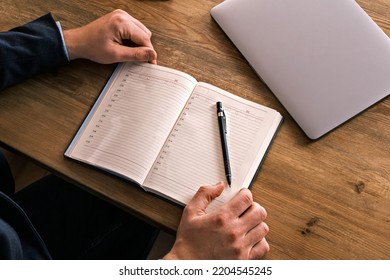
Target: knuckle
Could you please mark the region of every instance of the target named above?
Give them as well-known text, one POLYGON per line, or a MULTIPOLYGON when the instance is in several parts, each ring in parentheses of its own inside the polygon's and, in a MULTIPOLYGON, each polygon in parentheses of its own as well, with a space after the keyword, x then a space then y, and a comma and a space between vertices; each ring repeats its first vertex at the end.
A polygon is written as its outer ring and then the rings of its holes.
POLYGON ((115 28, 119 28, 119 27, 124 25, 125 24, 129 21, 129 16, 125 11, 118 9, 111 14, 109 21, 111 27, 115 28))
POLYGON ((218 227, 227 227, 227 226, 229 223, 230 219, 229 215, 223 212, 224 213, 219 213, 215 218, 215 222, 218 227))
POLYGON ((198 190, 199 193, 204 194, 206 191, 207 193, 208 188, 205 186, 200 186, 198 190))
POLYGON ((259 204, 255 202, 252 205, 252 206, 254 210, 255 215, 259 217, 261 221, 265 220, 267 217, 267 213, 266 209, 259 204))
POLYGON ((269 230, 269 228, 267 224, 263 222, 256 226, 256 228, 254 230, 255 238, 259 240, 257 241, 260 241, 268 234, 269 230))
POLYGON ((242 247, 241 244, 237 243, 233 245, 232 248, 233 254, 237 256, 240 256, 242 251, 242 247))
POLYGON ((209 193, 208 188, 205 186, 200 186, 197 191, 197 195, 201 197, 208 197, 209 193))
POLYGON ((186 205, 183 211, 183 216, 186 216, 191 214, 189 213, 193 213, 196 208, 193 204, 190 203, 186 205))
POLYGON ((113 12, 112 17, 112 18, 119 21, 123 21, 128 19, 128 14, 124 11, 120 9, 117 9, 113 12))
POLYGON ((232 229, 228 234, 228 238, 230 242, 235 243, 237 243, 236 246, 239 245, 241 245, 237 242, 240 238, 239 239, 240 235, 240 234, 238 230, 234 229, 232 229))
POLYGON ((242 198, 242 199, 245 203, 249 205, 252 204, 253 200, 253 197, 251 191, 247 189, 242 189, 240 192, 240 194, 242 198))
POLYGON ((232 253, 235 257, 237 259, 246 259, 247 257, 246 253, 246 249, 242 243, 241 242, 237 242, 233 244, 232 245, 231 250, 232 248, 232 253))

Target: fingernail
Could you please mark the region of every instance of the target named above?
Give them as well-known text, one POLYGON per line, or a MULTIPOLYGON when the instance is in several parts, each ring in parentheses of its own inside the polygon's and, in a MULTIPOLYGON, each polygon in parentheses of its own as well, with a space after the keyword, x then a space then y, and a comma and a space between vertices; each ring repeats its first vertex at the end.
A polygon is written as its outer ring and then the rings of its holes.
POLYGON ((147 61, 149 62, 156 59, 156 55, 154 51, 152 50, 151 50, 147 52, 147 56, 146 57, 147 61))

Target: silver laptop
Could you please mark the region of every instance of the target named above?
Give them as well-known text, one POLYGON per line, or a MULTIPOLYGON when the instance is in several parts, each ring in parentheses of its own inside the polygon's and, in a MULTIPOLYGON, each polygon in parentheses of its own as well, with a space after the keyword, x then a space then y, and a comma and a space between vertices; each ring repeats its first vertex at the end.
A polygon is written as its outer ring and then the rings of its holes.
POLYGON ((211 10, 212 16, 262 79, 307 135, 310 139, 317 139, 357 114, 389 95, 390 89, 390 39, 354 0, 226 0, 211 10))

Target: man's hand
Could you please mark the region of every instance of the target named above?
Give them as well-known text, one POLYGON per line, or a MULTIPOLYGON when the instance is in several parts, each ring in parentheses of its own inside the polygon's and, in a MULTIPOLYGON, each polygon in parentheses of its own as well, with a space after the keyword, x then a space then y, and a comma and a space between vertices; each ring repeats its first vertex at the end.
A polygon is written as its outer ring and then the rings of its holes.
POLYGON ((221 194, 225 187, 222 181, 213 187, 201 187, 185 208, 177 233, 177 237, 174 246, 164 259, 257 259, 263 256, 270 249, 265 237, 269 230, 268 226, 264 221, 267 215, 266 210, 257 203, 253 202, 252 193, 247 189, 242 189, 226 204, 210 213, 206 213, 205 211, 210 202, 221 194))
POLYGON ((157 63, 157 55, 152 45, 151 40, 152 32, 139 21, 131 16, 123 10, 115 10, 82 27, 63 31, 64 38, 68 53, 71 60, 81 58, 88 59, 100 63, 107 64, 125 61, 146 61, 155 64, 157 63), (123 45, 129 40, 136 46, 132 47, 123 45))

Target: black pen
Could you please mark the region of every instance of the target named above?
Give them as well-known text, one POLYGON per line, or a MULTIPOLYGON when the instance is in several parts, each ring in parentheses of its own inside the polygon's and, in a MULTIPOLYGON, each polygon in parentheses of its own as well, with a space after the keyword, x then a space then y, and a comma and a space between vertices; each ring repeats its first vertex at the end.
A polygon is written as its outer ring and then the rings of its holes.
POLYGON ((227 139, 226 116, 222 107, 222 102, 218 102, 216 103, 217 109, 217 114, 219 126, 220 135, 222 148, 224 163, 224 165, 225 173, 228 185, 231 186, 232 175, 231 172, 229 156, 228 150, 227 139))

